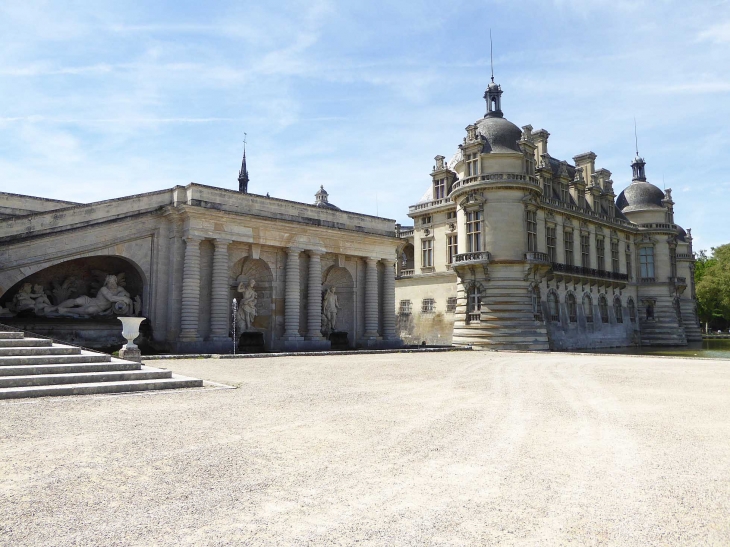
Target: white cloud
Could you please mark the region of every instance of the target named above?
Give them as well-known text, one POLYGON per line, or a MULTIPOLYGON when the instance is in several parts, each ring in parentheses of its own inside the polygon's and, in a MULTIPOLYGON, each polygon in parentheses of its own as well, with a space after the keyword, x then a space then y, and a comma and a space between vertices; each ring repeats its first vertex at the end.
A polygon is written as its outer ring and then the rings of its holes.
POLYGON ((715 24, 697 34, 699 40, 711 41, 718 44, 730 43, 730 21, 725 21, 727 22, 715 24))

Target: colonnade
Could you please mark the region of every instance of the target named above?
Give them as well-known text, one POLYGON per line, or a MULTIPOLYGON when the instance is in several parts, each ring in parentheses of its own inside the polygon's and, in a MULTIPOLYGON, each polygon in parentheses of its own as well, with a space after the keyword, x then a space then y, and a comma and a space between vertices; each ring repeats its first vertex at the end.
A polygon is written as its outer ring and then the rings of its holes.
MULTIPOLYGON (((326 342, 321 333, 322 325, 321 301, 322 295, 322 271, 321 258, 324 251, 290 247, 286 251, 284 295, 284 343, 303 342, 302 346, 326 342), (300 256, 305 252, 309 258, 307 281, 307 312, 305 335, 300 334, 300 256)), ((361 340, 367 342, 382 340, 397 340, 395 328, 395 260, 367 257, 365 261, 364 314, 364 335, 361 340), (379 292, 378 271, 379 261, 384 267, 383 295, 379 292), (378 329, 380 313, 379 304, 382 300, 383 313, 380 334, 378 329)), ((204 238, 196 235, 188 235, 185 240, 179 341, 184 342, 200 342, 199 328, 200 285, 201 277, 200 245, 204 238)), ((217 238, 212 240, 214 245, 211 287, 210 340, 222 341, 229 339, 229 318, 230 308, 228 284, 229 246, 233 240, 217 238)))

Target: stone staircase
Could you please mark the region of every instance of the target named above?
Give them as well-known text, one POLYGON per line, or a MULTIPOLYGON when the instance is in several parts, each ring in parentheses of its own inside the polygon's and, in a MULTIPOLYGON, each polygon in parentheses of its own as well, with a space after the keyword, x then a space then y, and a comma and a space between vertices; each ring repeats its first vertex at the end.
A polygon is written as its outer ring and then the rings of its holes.
POLYGON ((642 346, 683 346, 687 345, 687 340, 684 329, 679 323, 677 316, 672 305, 659 301, 655 309, 655 320, 648 320, 642 316, 640 319, 640 337, 642 346))
POLYGON ((144 366, 139 363, 117 359, 105 354, 84 350, 78 347, 53 343, 50 339, 25 337, 23 332, 0 331, 0 399, 26 398, 32 397, 113 393, 194 387, 202 387, 202 380, 175 375, 171 371, 144 366))

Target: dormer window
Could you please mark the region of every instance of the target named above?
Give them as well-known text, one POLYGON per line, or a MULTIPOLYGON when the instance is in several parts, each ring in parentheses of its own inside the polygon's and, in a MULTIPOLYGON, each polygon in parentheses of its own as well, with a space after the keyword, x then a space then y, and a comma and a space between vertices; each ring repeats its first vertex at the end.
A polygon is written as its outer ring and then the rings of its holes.
POLYGON ((434 200, 442 199, 446 197, 446 178, 442 178, 434 181, 434 200))
POLYGON ((560 186, 561 196, 561 200, 566 203, 570 202, 569 201, 569 192, 568 185, 564 183, 561 183, 560 186))
POLYGON ((466 167, 467 177, 476 176, 479 174, 479 155, 476 153, 466 154, 466 167))

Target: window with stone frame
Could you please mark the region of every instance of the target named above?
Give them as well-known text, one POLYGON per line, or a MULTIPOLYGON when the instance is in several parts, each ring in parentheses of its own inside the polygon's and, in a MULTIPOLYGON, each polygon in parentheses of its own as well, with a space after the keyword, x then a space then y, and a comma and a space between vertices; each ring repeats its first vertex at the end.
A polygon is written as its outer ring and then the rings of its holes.
POLYGON ((614 239, 612 238, 610 242, 612 267, 612 272, 619 273, 620 269, 619 260, 619 244, 618 239, 614 239))
POLYGON ((625 255, 626 259, 626 268, 629 281, 633 279, 632 264, 632 257, 630 248, 630 244, 626 243, 626 251, 625 255))
POLYGON ((566 305, 570 322, 574 323, 577 322, 577 304, 575 296, 573 293, 568 293, 566 296, 566 305))
POLYGON ((627 305, 629 313, 629 318, 631 323, 635 323, 636 321, 636 307, 633 299, 629 297, 627 305))
POLYGON ((426 298, 422 300, 422 305, 421 312, 424 313, 434 313, 435 311, 435 300, 432 298, 426 298))
POLYGON ((602 323, 606 324, 609 322, 608 311, 608 304, 605 295, 599 295, 599 310, 602 323))
POLYGON ((431 215, 428 215, 421 217, 421 224, 424 225, 430 224, 432 221, 432 217, 431 215))
POLYGON ((456 311, 457 299, 456 297, 449 297, 447 298, 446 311, 448 313, 453 313, 456 311))
POLYGON ((544 196, 551 199, 553 198, 553 190, 552 179, 549 177, 545 177, 544 180, 543 184, 543 188, 544 196))
POLYGON ((593 304, 592 299, 590 295, 586 293, 583 297, 582 302, 584 314, 587 323, 593 323, 593 304))
POLYGON ((650 246, 646 247, 641 247, 639 251, 640 265, 640 276, 642 280, 653 280, 655 276, 654 263, 654 248, 650 246))
POLYGON ((574 235, 572 229, 564 229, 564 243, 565 265, 574 265, 574 235))
POLYGON ((556 262, 556 230, 555 226, 548 225, 546 228, 546 238, 547 250, 548 258, 550 262, 556 262))
POLYGON ((447 264, 451 264, 454 262, 457 251, 457 235, 448 235, 446 239, 447 239, 446 243, 447 255, 447 264))
POLYGON ((475 176, 479 174, 479 155, 476 153, 466 154, 466 176, 468 177, 475 176))
POLYGON ((597 269, 605 271, 605 241, 603 237, 597 236, 596 241, 597 269))
POLYGON ((531 298, 534 320, 537 321, 543 321, 543 318, 541 304, 541 297, 540 290, 539 286, 534 286, 531 291, 531 298))
POLYGON ((590 237, 589 233, 585 232, 581 232, 580 238, 581 254, 581 266, 586 268, 590 268, 590 237))
POLYGON ((481 299, 481 292, 478 286, 474 285, 469 288, 467 295, 467 323, 477 323, 480 321, 481 299))
POLYGON ((447 220, 456 219, 457 215, 456 211, 448 211, 446 215, 447 220))
POLYGON ((399 314, 402 315, 410 315, 412 312, 412 304, 410 300, 400 300, 399 305, 399 314))
POLYGON ((433 267, 433 239, 426 239, 421 241, 422 245, 422 267, 433 267))
POLYGON ((548 295, 548 307, 550 315, 550 320, 553 322, 558 322, 560 318, 560 312, 559 299, 557 293, 551 290, 548 295))
POLYGON ((436 200, 445 198, 446 194, 446 179, 444 178, 434 180, 434 194, 433 198, 436 200))
POLYGON ((570 198, 568 185, 562 182, 560 183, 561 199, 564 203, 568 203, 570 202, 570 198))
POLYGON ((476 210, 467 212, 466 217, 467 252, 478 252, 482 250, 482 240, 481 236, 482 226, 482 211, 476 210))
POLYGON ((528 252, 537 252, 537 215, 536 211, 527 210, 526 213, 527 235, 527 248, 528 252))
POLYGON ((623 316, 622 305, 620 297, 618 295, 614 297, 614 313, 617 323, 623 323, 623 316))

